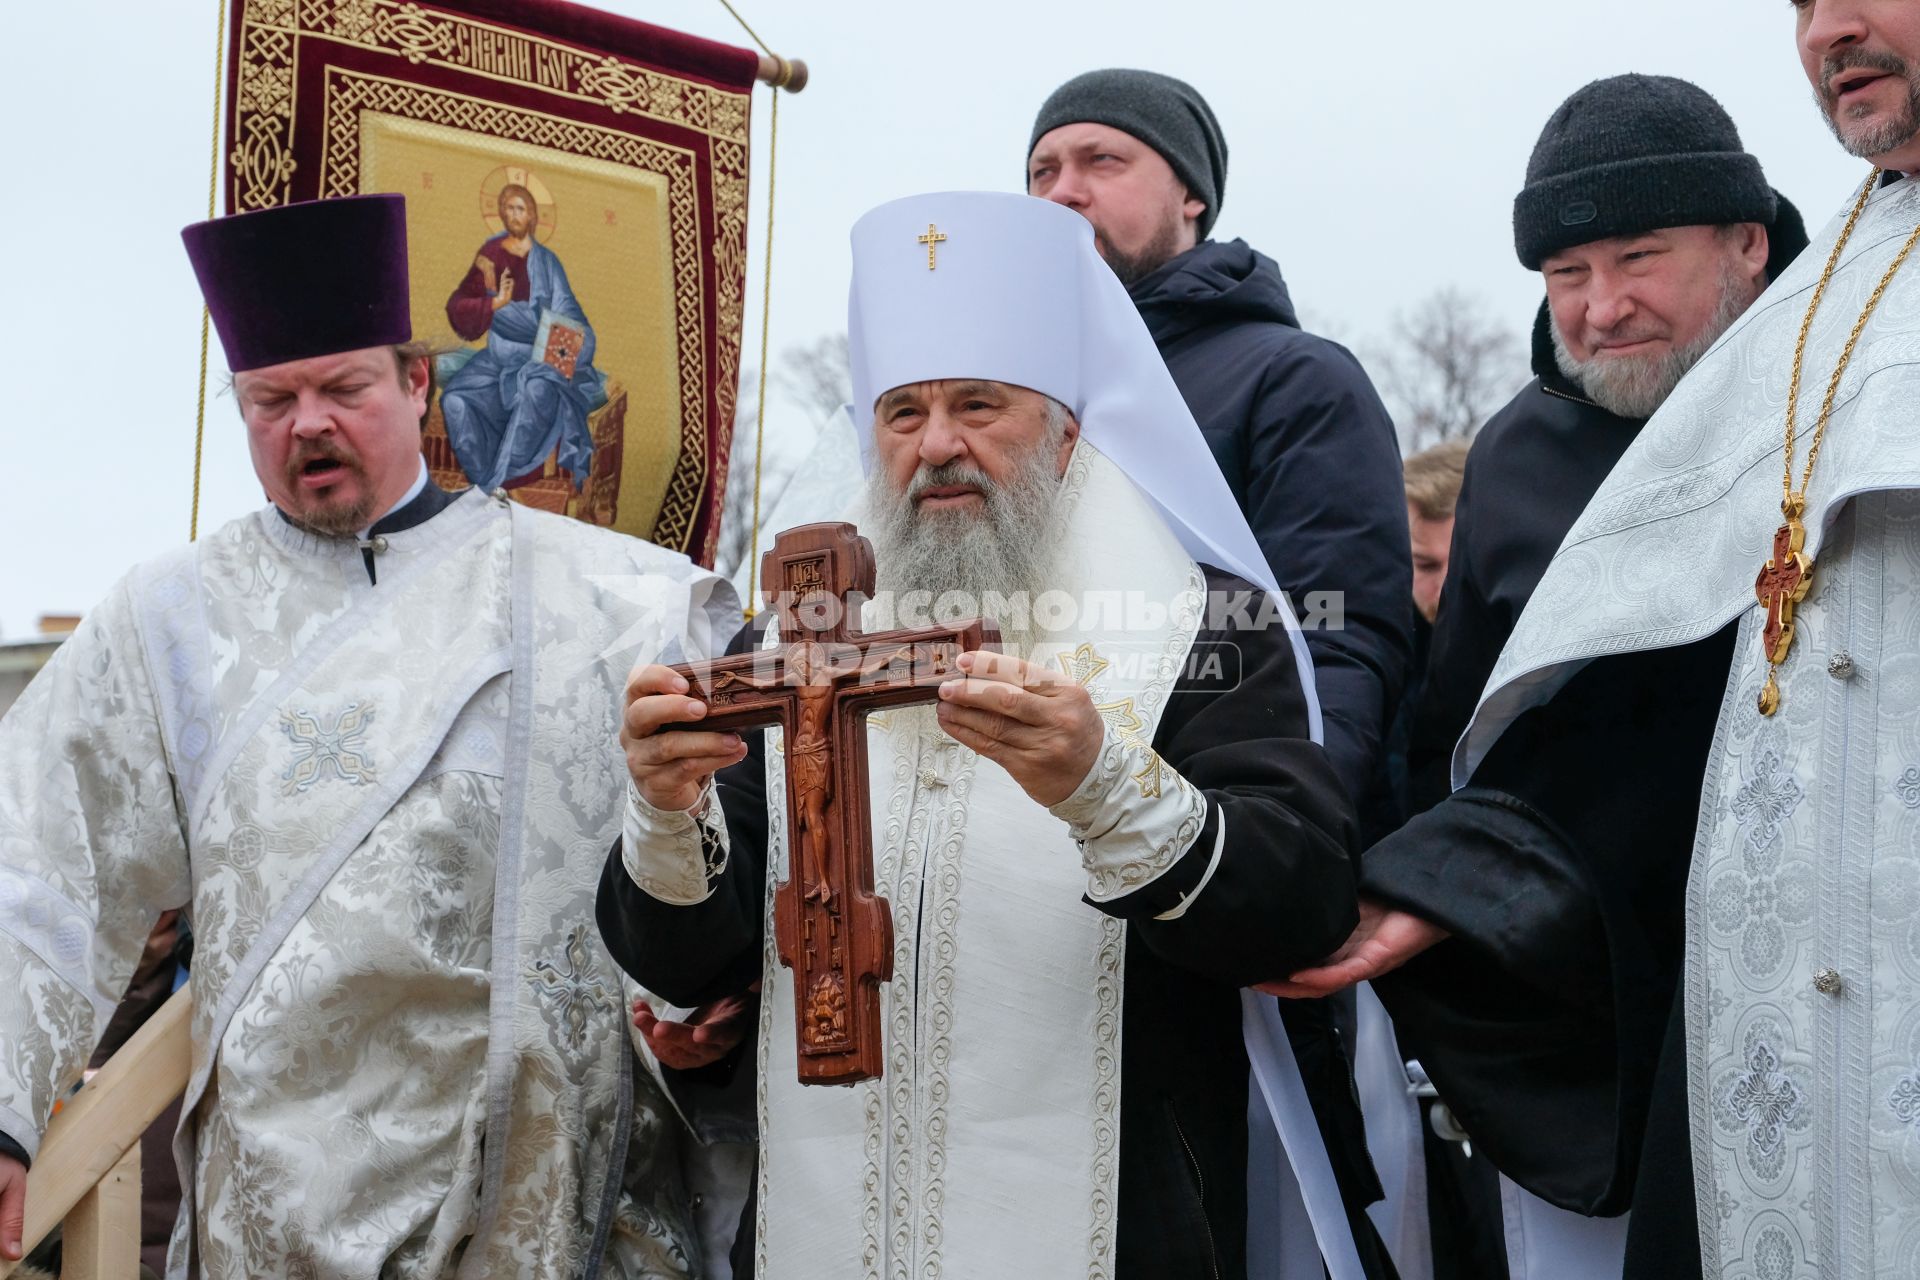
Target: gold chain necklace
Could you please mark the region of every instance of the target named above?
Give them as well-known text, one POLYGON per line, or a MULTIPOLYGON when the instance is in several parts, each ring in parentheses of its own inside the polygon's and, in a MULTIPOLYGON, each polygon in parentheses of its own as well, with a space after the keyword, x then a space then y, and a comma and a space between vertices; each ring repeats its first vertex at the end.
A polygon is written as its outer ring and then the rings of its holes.
POLYGON ((1756 597, 1768 611, 1763 633, 1763 651, 1769 664, 1767 679, 1757 701, 1762 716, 1773 716, 1781 702, 1776 672, 1789 653, 1794 635, 1794 609, 1810 591, 1813 563, 1804 555, 1806 494, 1841 381, 1863 331, 1883 295, 1920 238, 1920 226, 1916 226, 1870 296, 1849 335, 1827 387, 1797 490, 1793 487, 1793 464, 1796 441, 1796 411, 1807 340, 1816 314, 1845 247, 1883 171, 1875 168, 1862 188, 1813 293, 1796 341, 1786 414, 1782 511, 1785 520, 1774 536, 1771 558, 1765 562, 1755 582, 1756 597))

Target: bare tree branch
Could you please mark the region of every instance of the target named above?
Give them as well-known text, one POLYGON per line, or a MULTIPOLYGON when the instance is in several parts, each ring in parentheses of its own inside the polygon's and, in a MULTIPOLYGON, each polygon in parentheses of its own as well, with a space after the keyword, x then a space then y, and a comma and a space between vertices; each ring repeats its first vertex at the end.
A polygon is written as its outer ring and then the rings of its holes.
POLYGON ((1411 453, 1448 439, 1473 436, 1488 416, 1509 398, 1526 377, 1525 345, 1520 337, 1489 316, 1481 299, 1456 287, 1443 288, 1394 318, 1391 346, 1368 361, 1377 372, 1380 388, 1396 421, 1405 451, 1411 453))
POLYGON ((848 336, 842 332, 824 336, 811 343, 788 347, 782 352, 770 385, 807 410, 817 426, 827 421, 852 399, 848 336))
MULTIPOLYGON (((841 332, 783 349, 769 386, 766 434, 761 453, 759 509, 763 521, 793 482, 820 429, 852 398, 848 338, 841 332), (807 427, 796 427, 791 411, 781 412, 782 404, 803 408, 807 427)), ((715 570, 731 577, 752 549, 759 390, 757 370, 742 370, 715 570)))

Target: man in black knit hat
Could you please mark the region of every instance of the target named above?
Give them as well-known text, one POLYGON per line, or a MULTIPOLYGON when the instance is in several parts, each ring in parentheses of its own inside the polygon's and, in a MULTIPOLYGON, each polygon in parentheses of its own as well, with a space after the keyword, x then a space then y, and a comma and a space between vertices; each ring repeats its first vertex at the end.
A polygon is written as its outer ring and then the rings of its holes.
POLYGON ((1511 1274, 1565 1280, 1621 1276, 1630 1224, 1636 1237, 1625 1275, 1650 1275, 1651 1258, 1697 1267, 1679 1032, 1683 905, 1703 776, 1733 633, 1588 668, 1449 796, 1452 753, 1529 598, 1588 500, 1683 377, 1808 243, 1798 212, 1771 188, 1722 107, 1699 87, 1667 76, 1621 75, 1585 85, 1553 113, 1535 148, 1513 210, 1519 260, 1542 274, 1547 294, 1534 325, 1534 380, 1488 422, 1470 451, 1410 756, 1414 820, 1365 855, 1362 926, 1332 964, 1273 987, 1299 997, 1371 976, 1395 1018, 1405 1050, 1418 1057, 1479 1150, 1500 1169, 1511 1274), (1595 777, 1603 760, 1621 772, 1614 786, 1595 777), (1567 924, 1606 916, 1590 933, 1567 924))
POLYGON ((1127 286, 1277 576, 1307 628, 1329 756, 1360 811, 1363 836, 1383 835, 1398 819, 1384 782, 1384 736, 1399 704, 1412 652, 1411 568, 1397 441, 1392 423, 1367 376, 1349 351, 1303 330, 1276 263, 1241 240, 1211 241, 1226 186, 1228 145, 1208 104, 1191 85, 1141 69, 1086 72, 1062 85, 1043 103, 1032 129, 1027 166, 1028 192, 1074 209, 1092 222, 1101 255, 1127 286))
POLYGON ((1596 81, 1574 93, 1551 115, 1532 155, 1514 213, 1516 251, 1523 266, 1540 272, 1547 292, 1533 323, 1533 379, 1487 423, 1474 444, 1457 510, 1454 542, 1415 733, 1412 809, 1423 812, 1446 796, 1449 755, 1526 600, 1572 522, 1639 430, 1698 359, 1807 243, 1798 211, 1766 183, 1758 159, 1743 151, 1734 124, 1710 94, 1678 78, 1627 74, 1596 81))

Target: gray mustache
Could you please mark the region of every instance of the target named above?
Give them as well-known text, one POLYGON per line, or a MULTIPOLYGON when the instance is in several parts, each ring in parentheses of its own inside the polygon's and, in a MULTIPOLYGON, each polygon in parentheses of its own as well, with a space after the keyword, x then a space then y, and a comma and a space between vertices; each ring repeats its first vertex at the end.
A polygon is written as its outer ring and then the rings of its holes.
POLYGON ((1892 53, 1866 50, 1850 50, 1823 58, 1821 72, 1821 92, 1830 101, 1837 96, 1833 86, 1835 79, 1846 72, 1863 69, 1904 77, 1908 76, 1907 65, 1903 59, 1892 53))
POLYGON ((998 486, 984 471, 972 465, 959 463, 950 463, 917 472, 907 487, 906 496, 909 501, 916 500, 933 488, 965 484, 978 488, 989 500, 996 494, 998 486))

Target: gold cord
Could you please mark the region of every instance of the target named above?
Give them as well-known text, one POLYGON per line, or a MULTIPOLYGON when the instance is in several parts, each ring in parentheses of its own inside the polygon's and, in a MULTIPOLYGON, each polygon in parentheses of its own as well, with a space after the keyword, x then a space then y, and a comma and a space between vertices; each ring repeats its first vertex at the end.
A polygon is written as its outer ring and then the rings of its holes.
MULTIPOLYGON (((1784 450, 1783 509, 1793 503, 1792 469, 1796 443, 1796 413, 1806 345, 1813 322, 1839 260, 1870 197, 1881 171, 1875 167, 1862 188, 1823 269, 1812 295, 1797 336, 1792 364, 1786 415, 1784 450)), ((1826 417, 1824 413, 1817 426, 1815 442, 1810 447, 1808 465, 1802 484, 1802 496, 1810 478, 1813 459, 1826 426, 1826 417)))
POLYGON ((1920 224, 1916 227, 1874 289, 1851 330, 1825 393, 1797 495, 1792 488, 1792 463, 1795 446, 1795 411, 1805 345, 1815 314, 1841 253, 1882 172, 1877 168, 1872 171, 1828 261, 1801 328, 1796 347, 1791 380, 1786 431, 1783 509, 1796 506, 1803 513, 1806 493, 1829 421, 1842 377, 1848 367, 1858 341, 1885 292, 1920 239, 1920 224))
POLYGON ((767 44, 757 34, 728 0, 718 0, 721 4, 748 35, 762 50, 772 56, 778 58, 767 44))
POLYGON ((1840 385, 1863 332, 1889 286, 1920 239, 1920 224, 1916 226, 1878 282, 1851 329, 1826 388, 1797 491, 1793 487, 1797 427, 1796 414, 1807 343, 1813 323, 1841 257, 1882 173, 1875 167, 1862 188, 1826 262, 1800 326, 1794 350, 1785 423, 1782 511, 1785 521, 1775 536, 1774 553, 1764 564, 1754 587, 1758 598, 1768 609, 1768 622, 1762 632, 1763 653, 1768 663, 1768 674, 1757 701, 1761 715, 1771 717, 1781 705, 1777 671, 1790 652, 1794 633, 1793 609, 1810 591, 1814 564, 1803 552, 1807 493, 1840 385))
MULTIPOLYGON (((198 395, 196 417, 189 541, 197 541, 198 508, 200 504, 209 352, 210 314, 203 302, 200 345, 198 395)), ((207 219, 215 218, 218 183, 222 96, 224 84, 226 0, 218 0, 213 117, 207 219)))
POLYGON ((775 163, 779 93, 777 89, 771 92, 769 122, 767 218, 763 270, 762 327, 757 395, 758 399, 754 467, 752 522, 750 529, 749 564, 749 591, 743 605, 746 618, 751 621, 757 611, 758 538, 760 527, 766 392, 770 372, 768 366, 770 325, 771 279, 774 226, 775 163))
POLYGON ((777 120, 780 89, 791 80, 792 64, 771 50, 728 0, 718 0, 760 49, 776 59, 779 73, 772 87, 769 123, 767 174, 768 181, 766 231, 763 270, 762 323, 754 463, 752 521, 749 533, 749 589, 743 605, 746 619, 755 617, 758 594, 757 572, 759 565, 758 542, 762 490, 766 392, 769 375, 768 365, 777 147, 777 120))

